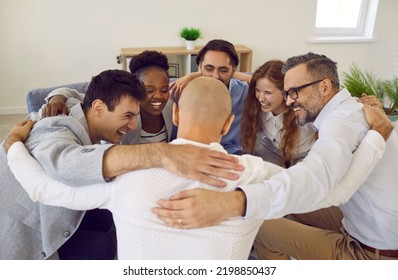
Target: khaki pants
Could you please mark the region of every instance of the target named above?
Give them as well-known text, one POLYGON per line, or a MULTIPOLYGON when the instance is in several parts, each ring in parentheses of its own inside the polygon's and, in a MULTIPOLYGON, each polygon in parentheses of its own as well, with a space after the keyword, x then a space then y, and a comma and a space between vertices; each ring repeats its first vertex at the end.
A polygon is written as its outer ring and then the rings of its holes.
POLYGON ((255 240, 254 245, 258 259, 286 260, 292 257, 296 259, 317 260, 342 260, 347 259, 352 260, 375 259, 391 259, 371 252, 363 249, 356 240, 347 233, 342 226, 341 221, 343 217, 341 211, 336 207, 331 207, 308 213, 290 215, 285 218, 265 221, 262 225, 255 240))

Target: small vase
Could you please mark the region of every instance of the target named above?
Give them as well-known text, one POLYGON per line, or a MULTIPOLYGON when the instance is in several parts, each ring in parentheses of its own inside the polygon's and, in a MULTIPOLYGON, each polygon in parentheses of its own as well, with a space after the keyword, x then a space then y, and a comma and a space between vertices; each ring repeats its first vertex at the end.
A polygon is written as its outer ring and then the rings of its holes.
POLYGON ((194 50, 195 46, 195 41, 187 40, 186 41, 186 49, 189 50, 194 50))

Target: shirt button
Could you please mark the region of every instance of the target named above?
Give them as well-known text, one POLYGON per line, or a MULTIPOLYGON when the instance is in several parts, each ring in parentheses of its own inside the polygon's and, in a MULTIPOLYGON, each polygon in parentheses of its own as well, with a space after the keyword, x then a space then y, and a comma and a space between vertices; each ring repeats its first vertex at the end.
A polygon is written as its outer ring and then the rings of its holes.
POLYGON ((46 256, 45 252, 41 252, 41 255, 44 259, 46 256))
POLYGON ((69 237, 70 236, 70 232, 69 231, 65 231, 63 235, 65 236, 63 237, 69 237))

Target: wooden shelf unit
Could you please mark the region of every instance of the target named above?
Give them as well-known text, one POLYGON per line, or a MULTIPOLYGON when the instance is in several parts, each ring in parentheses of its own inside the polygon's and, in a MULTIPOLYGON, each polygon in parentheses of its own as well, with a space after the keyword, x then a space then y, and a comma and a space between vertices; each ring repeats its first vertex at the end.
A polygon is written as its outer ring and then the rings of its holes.
MULTIPOLYGON (((118 58, 118 62, 121 63, 124 70, 127 70, 130 59, 135 56, 146 50, 153 50, 161 52, 168 57, 173 56, 181 57, 185 64, 183 68, 183 75, 190 72, 191 66, 191 56, 196 55, 203 46, 196 46, 194 50, 187 50, 185 46, 181 46, 177 47, 153 47, 131 48, 122 48, 120 56, 118 58)), ((238 67, 238 71, 245 72, 251 72, 252 64, 252 50, 244 45, 235 45, 236 52, 238 53, 240 60, 238 67)))

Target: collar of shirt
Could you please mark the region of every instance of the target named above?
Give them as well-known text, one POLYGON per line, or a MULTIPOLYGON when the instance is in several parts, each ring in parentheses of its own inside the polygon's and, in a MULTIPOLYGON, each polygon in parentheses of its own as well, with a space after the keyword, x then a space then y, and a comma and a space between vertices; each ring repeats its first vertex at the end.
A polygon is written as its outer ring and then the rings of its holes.
POLYGON ((239 89, 243 88, 248 87, 248 83, 247 82, 232 78, 229 83, 229 84, 228 88, 230 92, 232 92, 238 88, 239 89))
POLYGON ((280 114, 276 116, 271 112, 262 112, 261 114, 262 124, 262 128, 263 132, 266 137, 267 138, 272 141, 273 145, 278 149, 281 142, 281 130, 283 127, 283 114, 280 114))
POLYGON ((344 88, 344 89, 339 92, 326 104, 318 115, 313 124, 315 130, 318 131, 321 124, 339 105, 347 99, 351 97, 351 95, 348 91, 348 90, 344 88))
POLYGON ((248 84, 247 82, 234 79, 231 79, 228 87, 232 100, 232 110, 235 115, 238 113, 240 114, 243 112, 244 102, 248 94, 248 84))
POLYGON ((262 112, 261 114, 263 121, 267 121, 272 118, 281 121, 283 120, 283 113, 280 114, 275 116, 272 112, 262 112))
POLYGON ((183 145, 187 144, 205 148, 209 148, 213 150, 221 151, 222 152, 227 153, 223 147, 220 143, 210 143, 209 145, 193 141, 181 138, 178 138, 169 143, 172 144, 179 145, 183 145))
POLYGON ((82 104, 80 103, 72 107, 70 110, 69 116, 71 116, 80 122, 83 126, 87 132, 88 134, 88 126, 86 118, 82 108, 82 104))

